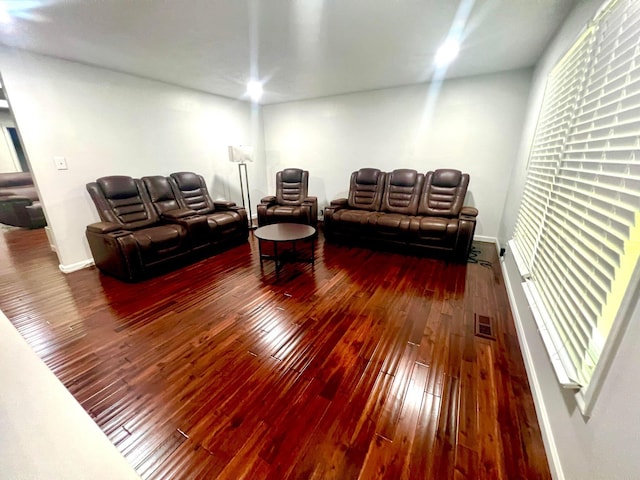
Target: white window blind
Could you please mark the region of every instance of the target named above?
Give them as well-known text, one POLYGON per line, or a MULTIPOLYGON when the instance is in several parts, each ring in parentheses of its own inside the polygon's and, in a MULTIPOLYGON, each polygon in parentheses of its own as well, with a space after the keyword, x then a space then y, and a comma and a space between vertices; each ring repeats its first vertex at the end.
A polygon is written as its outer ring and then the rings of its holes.
POLYGON ((640 254, 640 2, 633 0, 615 0, 607 3, 550 75, 530 155, 527 179, 514 238, 517 249, 526 267, 529 287, 534 289, 550 325, 555 330, 556 346, 571 381, 584 387, 588 386, 620 308, 640 254))

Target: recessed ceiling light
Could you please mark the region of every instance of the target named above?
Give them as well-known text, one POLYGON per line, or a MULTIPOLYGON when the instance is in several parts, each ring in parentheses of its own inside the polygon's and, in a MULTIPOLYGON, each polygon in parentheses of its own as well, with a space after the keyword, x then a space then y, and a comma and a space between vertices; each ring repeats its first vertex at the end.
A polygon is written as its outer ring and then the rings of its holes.
POLYGON ((261 82, 257 81, 249 81, 247 84, 247 93, 251 99, 255 102, 259 101, 263 93, 263 86, 261 82))
POLYGON ((447 39, 440 47, 435 55, 434 62, 437 67, 444 67, 448 65, 456 58, 458 54, 460 49, 460 45, 458 41, 453 39, 447 39))

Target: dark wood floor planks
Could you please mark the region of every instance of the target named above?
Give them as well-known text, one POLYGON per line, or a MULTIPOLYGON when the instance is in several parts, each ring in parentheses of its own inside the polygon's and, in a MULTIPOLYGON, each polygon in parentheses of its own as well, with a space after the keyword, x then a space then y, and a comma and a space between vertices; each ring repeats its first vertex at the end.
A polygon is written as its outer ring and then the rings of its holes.
POLYGON ((130 285, 102 275, 94 267, 67 275, 61 274, 42 230, 5 229, 0 237, 0 308, 143 478, 210 479, 550 479, 537 420, 496 255, 492 244, 479 244, 484 262, 458 265, 431 258, 324 243, 320 234, 315 265, 286 264, 278 277, 270 261, 261 270, 255 241, 145 282, 130 285), (476 314, 490 317, 496 341, 474 335, 476 314))

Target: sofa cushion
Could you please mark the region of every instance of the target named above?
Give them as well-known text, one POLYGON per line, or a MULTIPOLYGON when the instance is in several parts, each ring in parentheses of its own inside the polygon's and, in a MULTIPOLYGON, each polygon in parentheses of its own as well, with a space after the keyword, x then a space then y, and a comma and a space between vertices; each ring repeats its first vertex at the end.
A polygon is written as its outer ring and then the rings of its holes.
POLYGON ((411 218, 411 222, 409 230, 410 234, 413 239, 420 239, 421 241, 430 240, 445 241, 448 239, 455 239, 458 229, 458 219, 454 219, 442 217, 417 216, 411 218))
POLYGON ((133 232, 133 235, 139 247, 140 253, 146 264, 151 264, 155 262, 163 260, 174 253, 178 253, 184 250, 184 242, 186 238, 186 229, 180 225, 173 224, 169 225, 161 225, 147 228, 133 232))
POLYGON ((370 216, 368 219, 368 224, 370 228, 377 232, 389 235, 403 235, 407 233, 410 227, 411 217, 407 215, 394 213, 378 213, 370 216))
POLYGON ((33 179, 31 173, 27 172, 9 172, 0 174, 0 190, 1 190, 7 187, 26 186, 33 186, 34 184, 33 179))
POLYGON ((176 197, 179 203, 182 208, 189 208, 195 211, 199 214, 207 214, 213 212, 215 208, 211 199, 203 177, 192 172, 175 172, 170 175, 169 180, 174 188, 176 197))
POLYGON ((139 195, 137 186, 133 178, 128 176, 110 176, 106 177, 102 177, 96 180, 96 182, 102 190, 106 198, 114 200, 130 198, 139 195))
POLYGON ((418 208, 418 214, 431 216, 452 218, 458 216, 463 204, 469 181, 469 175, 453 169, 439 169, 439 170, 428 172, 425 178, 424 186, 420 201, 418 208))
POLYGON ((381 208, 382 212, 397 213, 407 215, 416 215, 420 196, 425 176, 411 169, 397 169, 387 175, 382 199, 381 208))
POLYGON ((349 192, 348 205, 351 209, 359 209, 372 211, 376 211, 380 209, 385 179, 385 173, 378 169, 368 168, 364 168, 352 173, 349 192))

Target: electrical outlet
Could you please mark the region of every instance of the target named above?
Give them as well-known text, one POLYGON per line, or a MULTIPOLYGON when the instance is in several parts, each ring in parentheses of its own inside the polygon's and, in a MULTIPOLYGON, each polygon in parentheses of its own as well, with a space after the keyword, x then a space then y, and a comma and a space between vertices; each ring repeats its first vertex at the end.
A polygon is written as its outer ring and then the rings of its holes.
POLYGON ((61 156, 55 156, 54 158, 54 162, 57 170, 67 170, 68 168, 67 162, 65 157, 61 156))

